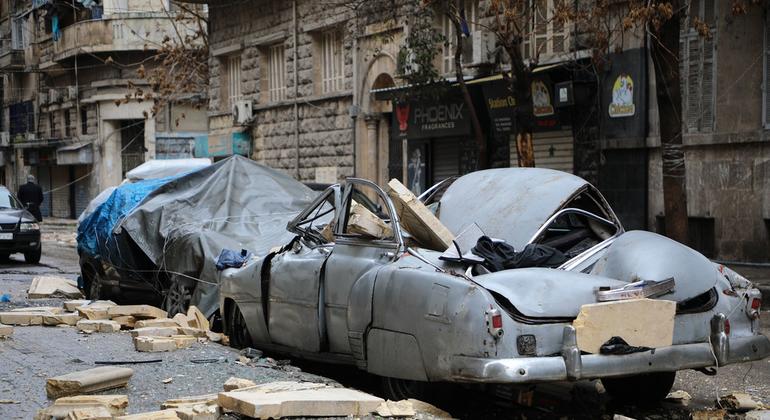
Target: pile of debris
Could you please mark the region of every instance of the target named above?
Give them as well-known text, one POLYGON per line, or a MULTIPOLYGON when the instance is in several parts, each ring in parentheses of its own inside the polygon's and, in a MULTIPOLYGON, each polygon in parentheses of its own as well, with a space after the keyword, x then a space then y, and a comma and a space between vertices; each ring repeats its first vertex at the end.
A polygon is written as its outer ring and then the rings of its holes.
POLYGON ((225 412, 257 418, 275 418, 305 416, 327 416, 332 417, 376 415, 382 417, 412 417, 429 418, 452 418, 449 414, 423 402, 415 400, 387 401, 360 391, 320 383, 285 381, 257 384, 247 379, 232 377, 225 382, 221 393, 171 399, 161 403, 159 411, 125 415, 129 404, 127 395, 84 395, 111 389, 125 387, 133 374, 132 368, 100 367, 47 379, 46 390, 49 398, 56 398, 52 405, 38 411, 34 420, 79 419, 162 420, 166 419, 199 420, 219 419, 225 412))

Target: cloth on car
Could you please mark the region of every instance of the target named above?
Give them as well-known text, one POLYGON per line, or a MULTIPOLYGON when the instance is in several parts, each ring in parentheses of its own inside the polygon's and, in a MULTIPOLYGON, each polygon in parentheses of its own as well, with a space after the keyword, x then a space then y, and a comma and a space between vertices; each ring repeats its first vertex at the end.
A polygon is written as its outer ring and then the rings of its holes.
POLYGON ((528 244, 522 251, 518 252, 509 244, 503 241, 497 241, 493 240, 487 236, 483 236, 478 239, 475 247, 472 248, 472 253, 484 259, 483 265, 488 269, 493 272, 509 269, 531 267, 557 267, 568 259, 562 252, 555 248, 546 245, 536 244, 528 244))
POLYGON ((239 252, 228 249, 223 249, 220 254, 217 260, 216 265, 217 270, 221 271, 227 268, 241 268, 252 256, 251 252, 243 249, 239 252))
POLYGON ((652 350, 652 348, 643 346, 630 346, 622 337, 614 336, 600 347, 600 354, 605 355, 622 355, 652 350))

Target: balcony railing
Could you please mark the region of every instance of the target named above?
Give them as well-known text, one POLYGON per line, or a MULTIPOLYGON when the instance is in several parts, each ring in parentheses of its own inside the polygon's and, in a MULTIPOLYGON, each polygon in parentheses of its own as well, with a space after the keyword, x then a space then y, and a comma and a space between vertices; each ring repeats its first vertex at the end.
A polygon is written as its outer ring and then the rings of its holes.
POLYGON ((83 54, 116 51, 141 51, 147 49, 156 49, 162 42, 167 35, 173 39, 176 35, 170 18, 153 16, 149 17, 141 16, 114 16, 110 18, 84 21, 75 23, 62 29, 60 38, 56 41, 52 41, 51 56, 42 58, 52 61, 61 61, 79 54, 83 54))
POLYGON ((22 69, 24 66, 24 50, 15 48, 10 39, 2 39, 0 42, 0 69, 22 69))

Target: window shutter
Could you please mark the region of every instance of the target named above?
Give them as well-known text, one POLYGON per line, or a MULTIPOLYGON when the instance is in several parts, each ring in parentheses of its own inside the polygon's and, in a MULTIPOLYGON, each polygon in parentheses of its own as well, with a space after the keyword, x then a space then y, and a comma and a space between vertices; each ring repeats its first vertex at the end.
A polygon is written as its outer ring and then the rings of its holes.
POLYGON ((715 87, 715 38, 716 34, 712 33, 711 37, 707 39, 701 36, 702 54, 701 91, 701 108, 699 130, 701 132, 712 132, 714 128, 715 87))

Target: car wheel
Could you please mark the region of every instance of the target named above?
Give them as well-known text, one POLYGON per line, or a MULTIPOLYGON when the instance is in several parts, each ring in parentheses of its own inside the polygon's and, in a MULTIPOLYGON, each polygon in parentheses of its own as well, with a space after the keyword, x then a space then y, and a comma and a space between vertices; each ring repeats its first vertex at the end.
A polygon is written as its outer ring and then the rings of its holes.
POLYGON ((95 300, 106 299, 103 291, 102 282, 100 276, 93 270, 89 270, 88 275, 84 275, 85 280, 86 292, 86 297, 91 300, 95 300))
POLYGON ((609 394, 613 399, 623 403, 630 403, 642 405, 656 404, 666 398, 672 387, 675 379, 676 372, 656 372, 628 377, 616 378, 606 378, 602 379, 602 383, 609 394))
POLYGON ((40 247, 36 250, 27 252, 24 253, 25 262, 29 264, 38 264, 41 258, 41 255, 42 251, 40 247))
POLYGON ((166 293, 163 303, 162 308, 168 312, 168 316, 171 317, 179 313, 186 314, 189 308, 192 297, 192 291, 188 285, 177 279, 172 281, 170 286, 166 293))
POLYGON ((228 333, 231 346, 239 349, 247 347, 252 347, 251 337, 249 334, 246 322, 240 310, 236 304, 233 304, 233 308, 230 312, 228 323, 228 333))
POLYGON ((424 400, 426 397, 428 389, 428 382, 407 380, 387 377, 382 377, 382 386, 383 392, 387 399, 398 401, 412 398, 415 399, 424 400))

